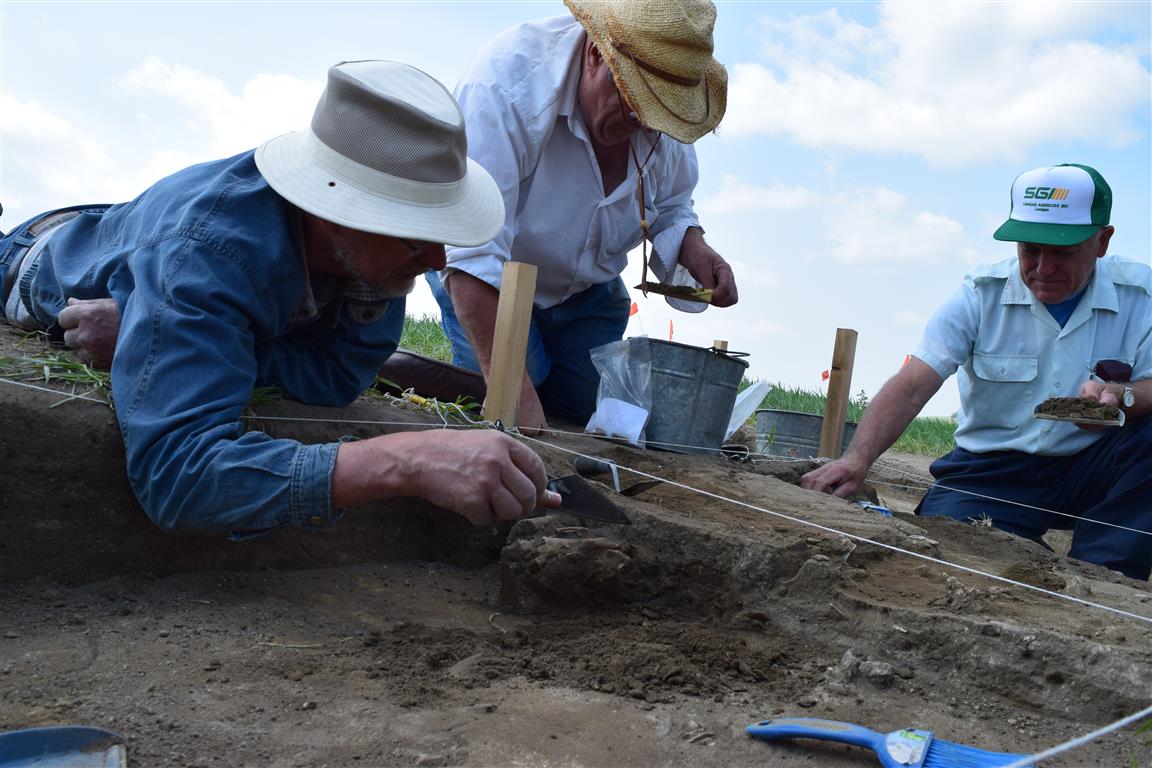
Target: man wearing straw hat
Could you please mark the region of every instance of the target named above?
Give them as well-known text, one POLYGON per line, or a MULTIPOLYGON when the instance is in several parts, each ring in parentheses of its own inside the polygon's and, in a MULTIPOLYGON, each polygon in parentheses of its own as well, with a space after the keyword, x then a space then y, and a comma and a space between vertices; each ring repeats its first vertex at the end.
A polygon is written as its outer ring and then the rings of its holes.
POLYGON ((1065 164, 1030 170, 1018 176, 1011 187, 1011 215, 993 236, 1016 244, 1017 258, 972 270, 959 290, 930 320, 920 346, 870 404, 844 457, 804 475, 801 485, 847 498, 858 491, 871 464, 895 441, 950 374, 958 371, 961 403, 955 450, 934 462, 930 469, 936 480, 916 511, 922 515, 942 515, 965 521, 988 519, 995 527, 1038 541, 1049 528, 1073 529, 1070 557, 1103 565, 1144 581, 1152 571, 1152 330, 1152 268, 1146 263, 1105 256, 1114 230, 1109 223, 1113 192, 1102 176, 1088 165, 1065 164), (1034 405, 1055 397, 1081 397, 1120 409, 1119 416, 1105 425, 1034 418, 1034 405))
MULTIPOLYGON (((738 300, 731 267, 705 241, 690 199, 699 174, 692 142, 716 128, 725 112, 727 74, 712 55, 715 8, 710 0, 564 0, 573 15, 525 23, 502 33, 484 49, 454 91, 466 117, 470 155, 494 175, 505 202, 505 222, 491 243, 449 248, 447 268, 440 276, 428 275, 457 364, 487 374, 503 264, 510 260, 539 266, 518 422, 521 429, 546 427, 545 413, 582 425, 594 410, 599 378, 588 350, 623 337, 631 301, 621 278, 629 251, 644 242, 644 271, 648 266, 648 241, 653 247, 652 271, 663 281, 712 288, 711 304, 729 306, 738 300)), ((698 312, 706 305, 679 302, 677 308, 698 312)))
POLYGON ((287 525, 320 528, 335 524, 343 508, 390 496, 419 496, 481 524, 518 517, 540 503, 554 505, 542 461, 529 448, 496 431, 400 433, 357 442, 309 445, 245 430, 240 418, 255 386, 275 386, 294 399, 320 405, 347 405, 367 388, 400 339, 406 295, 420 273, 444 266, 443 244, 474 245, 491 239, 503 221, 503 203, 490 175, 467 157, 463 117, 447 89, 422 71, 396 62, 358 61, 333 65, 309 129, 274 138, 236 157, 192 166, 159 181, 130 203, 63 209, 36 217, 0 239, 0 306, 7 323, 56 335, 92 362, 109 362, 117 418, 124 438, 129 479, 144 510, 161 528, 184 531, 246 533, 287 525), (106 334, 119 323, 118 337, 106 334))

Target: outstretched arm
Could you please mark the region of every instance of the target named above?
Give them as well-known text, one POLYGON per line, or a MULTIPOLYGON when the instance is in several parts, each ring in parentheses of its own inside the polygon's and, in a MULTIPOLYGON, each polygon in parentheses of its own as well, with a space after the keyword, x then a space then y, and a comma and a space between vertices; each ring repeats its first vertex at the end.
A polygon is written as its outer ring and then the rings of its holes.
POLYGON ((492 430, 456 432, 434 431, 388 435, 359 442, 341 443, 332 476, 332 502, 335 507, 353 506, 387 497, 416 496, 461 514, 476 525, 487 525, 497 521, 515 519, 531 511, 535 506, 556 507, 560 500, 558 495, 545 489, 547 478, 544 464, 536 453, 507 435, 492 430))
POLYGON ((941 387, 943 380, 931 367, 915 357, 910 357, 902 369, 883 386, 865 411, 853 440, 842 458, 819 467, 801 478, 801 486, 807 489, 829 492, 838 497, 847 498, 858 493, 873 462, 897 440, 927 402, 941 387))

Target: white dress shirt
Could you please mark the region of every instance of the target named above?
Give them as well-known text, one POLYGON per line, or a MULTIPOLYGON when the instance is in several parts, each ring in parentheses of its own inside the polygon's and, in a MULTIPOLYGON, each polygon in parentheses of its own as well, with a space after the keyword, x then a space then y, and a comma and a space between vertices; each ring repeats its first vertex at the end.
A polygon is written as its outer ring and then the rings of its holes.
MULTIPOLYGON (((576 100, 585 31, 571 15, 521 24, 497 36, 470 67, 454 92, 465 118, 470 157, 486 168, 496 181, 505 200, 506 222, 494 240, 478 247, 448 247, 445 280, 455 271, 464 271, 498 288, 504 263, 510 260, 538 265, 535 305, 544 309, 555 305, 591 286, 612 281, 626 268, 628 252, 641 242, 640 216, 636 199, 637 175, 631 159, 626 180, 605 197, 599 166, 576 100)), ((699 225, 690 199, 699 174, 693 147, 661 137, 646 167, 644 180, 646 216, 656 254, 650 263, 658 278, 665 281, 675 267, 686 228, 699 225)), ((652 141, 641 132, 631 139, 639 161, 644 162, 652 141)))

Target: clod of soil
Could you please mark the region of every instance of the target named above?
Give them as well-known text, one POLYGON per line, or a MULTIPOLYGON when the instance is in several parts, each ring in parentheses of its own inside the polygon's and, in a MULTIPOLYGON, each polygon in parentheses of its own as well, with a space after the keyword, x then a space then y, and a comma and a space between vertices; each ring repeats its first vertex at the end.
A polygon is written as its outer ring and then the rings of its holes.
POLYGON ((1104 404, 1094 399, 1085 398, 1062 397, 1064 398, 1050 398, 1037 406, 1036 413, 1067 418, 1081 418, 1094 421, 1112 421, 1118 419, 1120 411, 1117 407, 1104 404))

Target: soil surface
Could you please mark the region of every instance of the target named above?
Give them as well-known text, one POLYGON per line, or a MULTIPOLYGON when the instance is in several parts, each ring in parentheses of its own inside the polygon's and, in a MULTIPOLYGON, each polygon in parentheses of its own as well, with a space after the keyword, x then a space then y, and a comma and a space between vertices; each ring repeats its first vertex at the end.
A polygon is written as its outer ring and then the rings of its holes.
MULTIPOLYGON (((161 534, 142 514, 127 487, 118 432, 108 406, 0 381, 0 729, 86 723, 123 734, 131 766, 757 766, 865 766, 877 763, 865 750, 815 742, 766 743, 746 736, 747 724, 778 716, 829 717, 887 731, 912 726, 934 731, 940 739, 992 750, 1031 753, 1051 747, 1152 705, 1152 591, 1151 587, 998 531, 910 513, 931 479, 925 457, 885 456, 872 474, 874 500, 893 516, 797 487, 812 462, 746 460, 636 450, 581 435, 555 433, 530 442, 556 476, 571 473, 576 452, 618 463, 622 494, 605 473, 588 481, 619 506, 632 524, 604 526, 565 512, 477 530, 456 516, 407 498, 353 510, 330 532, 279 531, 245 542, 161 534)), ((281 402, 261 407, 251 427, 311 442, 441 425, 436 417, 374 398, 337 411, 281 402)), ((1046 762, 1045 767, 1152 765, 1150 737, 1128 728, 1046 762)), ((12 339, 0 339, 0 355, 11 354, 12 339)))
POLYGON ((1101 403, 1097 400, 1091 398, 1064 397, 1060 398, 1051 398, 1043 402, 1036 407, 1036 412, 1048 415, 1076 419, 1086 419, 1090 421, 1109 421, 1116 420, 1119 416, 1119 408, 1101 403))

